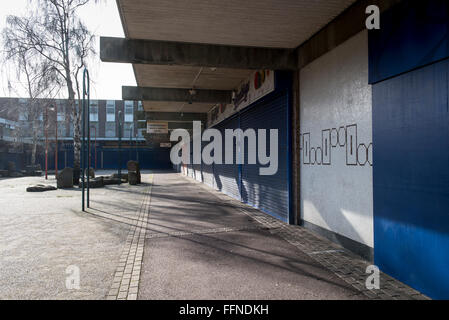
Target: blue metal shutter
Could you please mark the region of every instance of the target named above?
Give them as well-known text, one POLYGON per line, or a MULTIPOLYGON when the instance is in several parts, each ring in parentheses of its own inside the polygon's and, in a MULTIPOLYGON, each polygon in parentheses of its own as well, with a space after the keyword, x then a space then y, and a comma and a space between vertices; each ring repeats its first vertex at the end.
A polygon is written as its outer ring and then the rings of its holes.
POLYGON ((194 143, 190 142, 190 158, 188 166, 187 164, 188 174, 186 174, 190 177, 194 178, 193 158, 193 144, 194 143))
MULTIPOLYGON (((235 129, 239 128, 239 120, 237 116, 233 118, 219 123, 215 128, 221 131, 222 137, 222 164, 214 164, 214 169, 215 187, 219 190, 228 195, 236 199, 241 199, 240 194, 240 187, 239 166, 235 162, 235 160, 233 164, 224 164, 225 158, 225 129, 235 129)), ((234 140, 234 155, 235 153, 235 142, 234 140)))
POLYGON ((240 124, 243 131, 249 128, 256 129, 268 129, 266 134, 267 140, 267 155, 269 152, 269 142, 270 138, 269 129, 278 129, 278 170, 276 174, 272 175, 260 175, 259 170, 260 166, 257 159, 257 164, 247 164, 248 160, 248 146, 245 140, 244 163, 241 167, 241 183, 242 201, 259 209, 285 222, 289 222, 289 200, 288 157, 288 95, 286 90, 277 94, 271 99, 262 101, 258 103, 253 107, 241 114, 240 120, 240 124))
MULTIPOLYGON (((207 165, 209 164, 202 163, 202 181, 207 185, 213 188, 214 186, 214 171, 213 164, 207 165)), ((204 145, 205 146, 210 142, 202 142, 202 150, 204 149, 204 145)))
MULTIPOLYGON (((192 160, 193 174, 193 178, 198 181, 200 182, 202 181, 201 168, 201 163, 199 164, 193 164, 193 141, 191 144, 191 151, 192 157, 191 162, 192 160)), ((192 137, 193 139, 193 136, 192 137)))

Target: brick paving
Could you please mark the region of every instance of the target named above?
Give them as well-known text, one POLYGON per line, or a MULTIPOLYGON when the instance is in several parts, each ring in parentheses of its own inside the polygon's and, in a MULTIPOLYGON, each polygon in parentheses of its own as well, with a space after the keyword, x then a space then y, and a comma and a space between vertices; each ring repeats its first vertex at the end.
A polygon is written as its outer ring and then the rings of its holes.
POLYGON ((368 266, 372 264, 368 262, 357 255, 301 226, 293 225, 289 225, 247 205, 242 203, 204 185, 186 176, 185 178, 210 192, 224 203, 231 203, 237 207, 241 212, 247 215, 269 230, 271 234, 279 236, 303 252, 339 277, 358 291, 357 295, 362 295, 371 299, 382 300, 429 300, 430 298, 401 282, 380 271, 380 289, 367 289, 365 284, 366 280, 369 275, 366 271, 368 266))
POLYGON ((138 216, 130 230, 124 247, 122 251, 118 265, 114 276, 112 285, 106 298, 108 300, 136 300, 137 298, 141 270, 145 236, 147 227, 150 208, 151 194, 153 176, 150 176, 150 184, 141 203, 138 216))

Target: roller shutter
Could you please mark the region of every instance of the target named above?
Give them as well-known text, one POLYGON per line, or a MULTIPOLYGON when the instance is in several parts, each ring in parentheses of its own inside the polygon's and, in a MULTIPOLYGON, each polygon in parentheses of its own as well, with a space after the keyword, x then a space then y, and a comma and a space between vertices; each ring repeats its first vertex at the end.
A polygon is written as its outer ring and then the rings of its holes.
MULTIPOLYGON (((224 164, 225 157, 224 159, 225 151, 224 153, 225 143, 225 129, 235 129, 239 128, 239 121, 238 117, 231 118, 233 119, 223 121, 215 127, 217 129, 221 131, 223 141, 222 142, 223 149, 222 156, 222 164, 214 164, 214 172, 215 188, 232 197, 236 199, 241 199, 240 194, 240 187, 239 166, 235 162, 235 160, 233 164, 224 164)), ((234 142, 234 151, 235 149, 235 140, 234 142)))
POLYGON ((243 131, 249 128, 258 129, 267 129, 266 140, 267 155, 269 152, 269 129, 278 129, 278 170, 276 174, 272 175, 260 175, 259 170, 260 166, 257 159, 257 164, 247 164, 248 154, 248 148, 246 142, 244 151, 245 163, 241 167, 241 185, 242 201, 251 205, 285 222, 289 222, 289 209, 288 150, 289 141, 288 136, 288 95, 286 90, 277 94, 271 99, 259 102, 253 107, 247 111, 243 112, 240 117, 240 125, 243 131))
MULTIPOLYGON (((202 181, 207 185, 213 188, 214 186, 214 171, 213 164, 207 165, 209 164, 202 163, 202 181)), ((208 142, 202 142, 202 151, 204 147, 204 146, 208 144, 208 142)))

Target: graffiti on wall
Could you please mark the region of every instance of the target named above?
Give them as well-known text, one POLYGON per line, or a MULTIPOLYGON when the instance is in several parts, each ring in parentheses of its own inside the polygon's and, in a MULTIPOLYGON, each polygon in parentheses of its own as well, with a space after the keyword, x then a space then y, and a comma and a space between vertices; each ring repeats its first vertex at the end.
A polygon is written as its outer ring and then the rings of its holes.
POLYGON ((363 166, 367 165, 372 166, 372 142, 359 142, 357 131, 357 124, 350 124, 352 125, 341 126, 337 128, 321 129, 321 143, 317 145, 311 145, 311 133, 309 132, 300 134, 300 151, 303 165, 332 165, 332 153, 339 149, 343 149, 345 153, 346 166, 363 166))

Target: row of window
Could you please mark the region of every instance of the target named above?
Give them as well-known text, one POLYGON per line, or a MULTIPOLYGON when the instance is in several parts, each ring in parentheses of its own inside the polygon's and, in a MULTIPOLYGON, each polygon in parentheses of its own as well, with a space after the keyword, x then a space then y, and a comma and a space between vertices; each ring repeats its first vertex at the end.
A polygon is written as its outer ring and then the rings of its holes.
MULTIPOLYGON (((134 106, 133 101, 124 101, 124 122, 134 122, 134 106)), ((107 100, 106 105, 106 122, 116 122, 115 104, 115 100, 107 100)), ((90 103, 90 112, 89 117, 90 121, 94 122, 98 122, 98 101, 93 99, 90 103)), ((65 115, 64 110, 58 110, 57 119, 59 121, 65 121, 65 115)), ((22 111, 19 115, 19 120, 26 121, 27 119, 26 113, 22 111)), ((138 106, 138 110, 143 110, 142 104, 139 100, 138 106)), ((39 120, 43 121, 43 114, 39 114, 39 120)))
MULTIPOLYGON (((134 106, 133 101, 124 101, 124 122, 134 122, 134 106)), ((114 100, 107 100, 106 105, 106 122, 116 122, 115 102, 114 100)), ((97 122, 98 120, 98 101, 90 101, 90 121, 97 122)), ((139 102, 139 110, 141 107, 141 102, 139 102)))
MULTIPOLYGON (((124 123, 124 125, 122 128, 122 138, 125 139, 131 138, 131 139, 135 138, 133 127, 133 123, 124 123)), ((110 138, 117 138, 116 129, 116 124, 112 122, 105 123, 105 137, 110 138)), ((73 126, 70 124, 68 132, 65 125, 58 125, 58 136, 61 137, 67 137, 65 136, 73 137, 73 126)), ((12 126, 4 125, 0 125, 0 130, 2 133, 0 136, 6 136, 4 137, 12 136, 15 128, 12 126)), ((91 138, 94 139, 96 134, 99 129, 99 122, 95 123, 91 123, 91 138)), ((25 127, 21 127, 24 132, 25 136, 31 136, 32 128, 29 126, 25 127)), ((143 137, 142 130, 137 130, 137 137, 143 137)), ((54 137, 54 129, 49 132, 50 136, 54 137)), ((43 127, 41 132, 40 130, 40 134, 44 134, 44 130, 43 127)))

